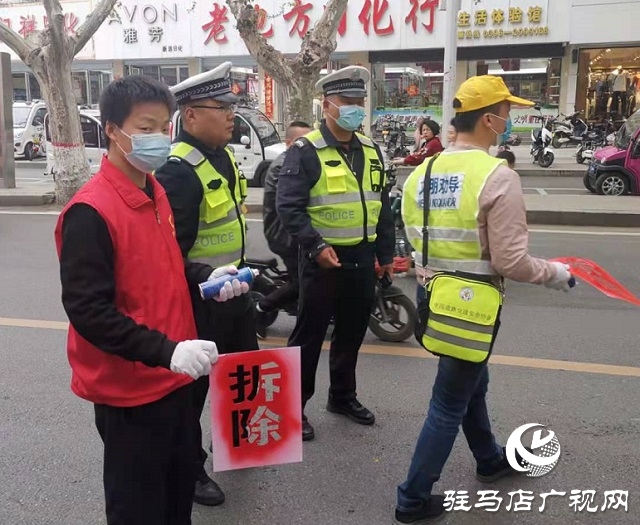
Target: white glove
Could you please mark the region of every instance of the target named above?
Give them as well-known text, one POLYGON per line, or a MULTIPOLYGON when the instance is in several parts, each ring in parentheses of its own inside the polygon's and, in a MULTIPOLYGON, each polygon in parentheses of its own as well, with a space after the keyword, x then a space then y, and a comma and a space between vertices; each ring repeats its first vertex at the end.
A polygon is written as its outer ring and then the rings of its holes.
POLYGON ((190 376, 195 380, 210 373, 212 364, 216 362, 218 358, 218 353, 216 344, 210 341, 196 340, 189 340, 178 343, 171 358, 170 368, 172 372, 180 374, 186 374, 190 376))
MULTIPOLYGON (((213 299, 218 302, 225 302, 230 299, 241 295, 249 291, 249 284, 235 279, 230 282, 225 283, 219 294, 213 299)), ((208 279, 210 281, 229 274, 233 275, 238 273, 237 267, 233 265, 229 265, 215 269, 211 274, 208 279)))
POLYGON ((545 283, 546 287, 557 290, 561 290, 565 292, 569 292, 570 290, 569 282, 572 277, 569 265, 568 265, 555 261, 550 263, 556 268, 556 275, 550 280, 545 283))

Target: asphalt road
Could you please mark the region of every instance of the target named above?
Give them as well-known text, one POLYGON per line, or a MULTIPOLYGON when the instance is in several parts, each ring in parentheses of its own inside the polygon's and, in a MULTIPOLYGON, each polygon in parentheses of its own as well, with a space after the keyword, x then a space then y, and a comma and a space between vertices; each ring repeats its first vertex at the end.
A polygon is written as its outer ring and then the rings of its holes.
MULTIPOLYGON (((607 298, 582 283, 570 295, 533 286, 509 283, 502 329, 492 361, 489 400, 495 434, 503 444, 516 426, 536 422, 552 427, 562 446, 562 459, 552 473, 540 478, 510 478, 485 487, 473 478, 474 462, 461 435, 436 489, 470 491, 472 505, 478 501, 477 490, 498 489, 504 501, 498 514, 476 510, 452 512, 443 523, 473 525, 602 523, 615 525, 640 523, 636 468, 640 460, 640 416, 638 410, 638 337, 634 327, 638 320, 637 308, 607 298), (605 490, 629 490, 629 511, 574 511, 568 498, 572 490, 596 490, 595 504, 601 509, 605 490), (532 511, 505 511, 512 491, 531 491, 535 497, 532 511), (545 513, 539 513, 541 492, 566 491, 566 497, 548 498, 545 513)), ((0 362, 0 523, 10 525, 104 525, 101 477, 101 443, 94 427, 91 405, 71 395, 65 347, 64 314, 60 301, 58 269, 53 243, 54 215, 10 214, 0 211, 0 362)), ((308 406, 308 415, 316 427, 316 441, 304 445, 304 463, 214 475, 228 495, 226 503, 220 508, 194 507, 193 525, 223 524, 228 525, 390 525, 397 483, 402 482, 425 414, 437 364, 413 343, 386 346, 368 335, 359 363, 359 398, 378 415, 375 427, 361 427, 323 410, 328 376, 325 353, 318 376, 318 393, 308 406)), ((548 228, 531 233, 531 252, 542 257, 569 255, 588 257, 598 262, 639 296, 640 230, 562 230, 548 228)), ((259 222, 249 222, 250 255, 268 256, 259 222)), ((292 329, 292 318, 280 317, 271 332, 268 344, 281 345, 292 329)), ((416 282, 408 277, 399 283, 413 297, 416 282)))

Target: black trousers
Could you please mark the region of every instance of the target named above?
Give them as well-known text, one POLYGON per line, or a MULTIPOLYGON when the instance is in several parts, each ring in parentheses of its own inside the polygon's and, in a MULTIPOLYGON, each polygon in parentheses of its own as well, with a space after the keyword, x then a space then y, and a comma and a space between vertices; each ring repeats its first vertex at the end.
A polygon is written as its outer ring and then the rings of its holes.
MULTIPOLYGON (((201 312, 195 317, 198 321, 198 334, 200 338, 215 341, 220 354, 254 350, 259 349, 255 325, 255 316, 253 302, 247 293, 223 303, 218 303, 214 301, 206 301, 207 314, 205 318, 201 312)), ((204 407, 209 386, 209 376, 204 376, 195 382, 196 392, 194 398, 196 411, 200 419, 204 407)), ((199 467, 198 478, 203 480, 206 476, 204 465, 207 459, 207 452, 202 446, 202 429, 199 422, 197 428, 197 440, 199 452, 199 467)))
POLYGON ((197 468, 197 438, 199 425, 194 407, 195 384, 191 383, 152 403, 135 407, 125 408, 94 404, 96 426, 104 444, 104 468, 103 477, 108 525, 190 525, 192 504, 197 468))
POLYGON ((356 398, 356 368, 358 353, 366 332, 375 296, 375 274, 373 268, 323 270, 315 262, 301 258, 300 267, 300 291, 298 317, 294 330, 288 342, 288 346, 301 346, 302 390, 303 410, 306 403, 314 394, 316 373, 322 346, 331 318, 336 318, 331 341, 329 361, 330 371, 330 384, 329 395, 332 399, 341 400, 356 398))
POLYGON ((283 257, 283 261, 287 269, 288 277, 288 282, 260 300, 260 306, 263 311, 267 312, 282 308, 294 303, 298 299, 299 291, 299 280, 297 255, 290 258, 283 257))

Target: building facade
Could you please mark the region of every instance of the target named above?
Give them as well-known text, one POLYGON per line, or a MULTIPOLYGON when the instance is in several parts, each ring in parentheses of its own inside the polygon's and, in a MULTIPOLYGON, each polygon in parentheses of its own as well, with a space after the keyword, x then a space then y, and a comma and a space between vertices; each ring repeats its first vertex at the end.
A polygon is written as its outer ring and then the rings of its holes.
MULTIPOLYGON (((547 113, 571 113, 576 107, 592 118, 613 113, 624 116, 635 108, 636 79, 640 77, 640 43, 630 41, 634 20, 640 19, 640 0, 481 0, 462 0, 458 18, 458 83, 475 74, 500 74, 515 94, 537 101, 547 113)), ((102 87, 111 79, 130 74, 148 74, 172 86, 191 75, 208 70, 226 60, 234 61, 234 90, 245 99, 260 105, 270 118, 281 122, 284 105, 275 83, 258 68, 235 29, 235 21, 224 1, 123 0, 120 7, 103 25, 77 57, 73 67, 74 87, 79 104, 96 104, 102 87)), ((338 47, 328 66, 329 71, 347 64, 361 64, 371 68, 369 125, 386 116, 402 116, 410 126, 420 114, 441 120, 443 62, 446 37, 445 12, 438 9, 439 0, 350 0, 348 10, 341 22, 337 38, 338 47)), ((287 55, 298 52, 304 34, 323 13, 324 0, 259 0, 260 31, 270 44, 287 55)), ((0 19, 24 36, 48 23, 40 1, 2 8, 0 19)), ((13 54, 14 99, 27 100, 41 96, 36 80, 13 54)), ((68 32, 76 30, 97 2, 93 0, 62 1, 68 32)), ((515 110, 515 129, 533 127, 532 110, 515 110)))

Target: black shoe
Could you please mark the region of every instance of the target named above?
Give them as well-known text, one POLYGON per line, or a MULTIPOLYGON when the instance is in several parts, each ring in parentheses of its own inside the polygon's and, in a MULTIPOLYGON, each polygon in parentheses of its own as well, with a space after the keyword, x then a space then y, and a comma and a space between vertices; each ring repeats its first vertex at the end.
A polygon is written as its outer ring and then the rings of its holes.
POLYGON ((198 477, 195 485, 194 502, 206 506, 217 506, 222 504, 225 500, 225 495, 217 484, 203 471, 198 477))
POLYGON ((309 422, 306 416, 303 415, 302 424, 302 441, 310 441, 314 439, 315 435, 314 428, 309 422))
MULTIPOLYGON (((482 466, 478 466, 476 470, 476 478, 483 483, 490 483, 498 480, 504 477, 515 474, 519 474, 519 472, 513 469, 506 458, 506 449, 503 447, 502 451, 503 453, 501 458, 482 466)), ((516 452, 516 459, 521 466, 524 466, 523 458, 516 452)), ((529 447, 525 447, 526 450, 531 453, 532 451, 529 447)))
POLYGON ((406 512, 402 512, 396 509, 394 523, 397 525, 411 524, 416 525, 432 523, 444 517, 446 512, 444 506, 444 496, 440 495, 431 495, 429 501, 423 504, 422 507, 414 511, 406 512))
POLYGON ((362 405, 356 398, 344 400, 332 400, 330 397, 326 409, 330 412, 345 415, 356 423, 364 425, 370 425, 374 424, 375 420, 374 414, 362 405))

